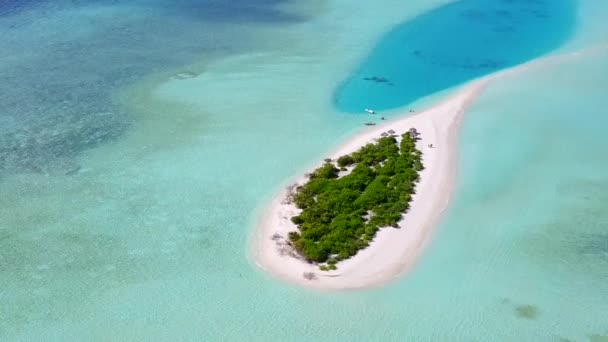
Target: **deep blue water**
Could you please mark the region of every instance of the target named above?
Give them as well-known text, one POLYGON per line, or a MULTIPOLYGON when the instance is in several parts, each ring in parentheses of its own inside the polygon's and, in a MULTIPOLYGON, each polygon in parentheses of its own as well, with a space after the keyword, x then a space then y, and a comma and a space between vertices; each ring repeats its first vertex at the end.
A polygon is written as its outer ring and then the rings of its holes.
POLYGON ((115 138, 127 131, 134 118, 112 100, 112 94, 148 75, 213 58, 220 58, 257 48, 257 43, 230 25, 286 24, 307 19, 280 11, 276 6, 291 0, 132 0, 90 0, 86 1, 58 0, 0 1, 0 123, 0 177, 7 172, 46 172, 55 165, 64 163, 82 151, 115 138))
POLYGON ((435 9, 400 25, 387 34, 378 44, 356 72, 341 84, 334 94, 335 105, 341 110, 347 112, 362 112, 364 108, 385 109, 400 107, 420 98, 493 72, 525 62, 549 52, 558 47, 569 37, 575 24, 575 3, 571 0, 462 0, 435 9))

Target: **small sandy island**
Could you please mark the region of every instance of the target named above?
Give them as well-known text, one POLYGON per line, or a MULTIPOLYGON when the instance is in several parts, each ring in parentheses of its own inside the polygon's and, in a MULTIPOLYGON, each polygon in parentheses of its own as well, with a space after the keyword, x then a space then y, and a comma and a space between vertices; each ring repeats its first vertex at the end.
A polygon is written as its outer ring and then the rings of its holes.
POLYGON ((256 264, 273 275, 295 284, 307 287, 322 289, 350 289, 379 286, 394 278, 411 266, 432 234, 432 230, 447 205, 452 193, 455 173, 456 143, 456 135, 462 114, 487 83, 485 78, 467 85, 442 102, 422 112, 365 129, 348 140, 327 156, 334 159, 357 150, 362 146, 381 137, 382 133, 392 130, 399 136, 414 127, 420 133, 421 139, 417 143, 417 148, 423 152, 423 163, 425 168, 420 174, 420 180, 416 187, 416 194, 412 197, 411 207, 399 223, 399 228, 383 228, 379 230, 370 246, 358 252, 354 257, 338 263, 338 269, 333 271, 320 271, 317 265, 308 263, 299 256, 288 243, 288 233, 298 229, 289 218, 302 212, 287 200, 294 186, 306 183, 307 179, 304 173, 276 196, 262 213, 253 242, 253 256, 256 264))
MULTIPOLYGON (((333 159, 351 153, 380 137, 382 133, 391 130, 400 135, 415 127, 421 138, 417 143, 417 148, 422 151, 424 169, 420 174, 420 179, 408 211, 399 223, 399 228, 383 228, 379 230, 369 247, 358 252, 354 257, 338 263, 336 271, 321 271, 317 265, 305 262, 287 243, 288 233, 298 229, 289 219, 301 211, 287 200, 294 186, 304 184, 307 180, 304 172, 270 202, 260 216, 252 243, 252 256, 256 265, 274 276, 294 284, 306 287, 327 290, 340 290, 376 287, 387 283, 412 266, 431 237, 433 230, 447 206, 453 191, 456 169, 457 147, 457 135, 462 115, 490 81, 535 66, 549 66, 582 56, 608 50, 608 44, 585 50, 543 58, 481 78, 462 87, 447 99, 417 114, 391 120, 381 125, 369 127, 349 139, 327 156, 333 159)), ((321 160, 311 171, 323 164, 321 160)))

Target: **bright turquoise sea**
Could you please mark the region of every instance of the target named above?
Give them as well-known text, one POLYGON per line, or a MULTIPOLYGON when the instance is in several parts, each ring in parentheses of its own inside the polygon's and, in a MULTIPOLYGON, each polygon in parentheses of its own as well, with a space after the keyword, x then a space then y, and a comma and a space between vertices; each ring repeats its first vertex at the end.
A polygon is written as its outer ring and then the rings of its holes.
POLYGON ((24 0, 0 2, 0 227, 0 341, 450 341, 604 341, 608 339, 608 144, 606 138, 608 100, 608 4, 603 0, 412 0, 408 1, 298 0, 215 1, 209 0, 67 1, 24 0), (413 271, 380 289, 331 293, 306 290, 279 282, 256 268, 249 256, 249 242, 259 211, 285 182, 363 126, 366 116, 353 114, 366 107, 381 108, 389 119, 410 108, 430 105, 470 79, 542 56, 586 51, 561 63, 551 63, 511 75, 490 86, 466 113, 461 133, 457 192, 431 244, 413 271))

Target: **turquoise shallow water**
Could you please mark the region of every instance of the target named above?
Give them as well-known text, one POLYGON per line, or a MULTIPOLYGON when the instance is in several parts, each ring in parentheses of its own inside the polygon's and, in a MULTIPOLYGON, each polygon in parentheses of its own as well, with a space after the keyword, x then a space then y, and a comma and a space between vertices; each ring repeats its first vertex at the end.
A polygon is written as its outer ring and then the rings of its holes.
MULTIPOLYGON (((335 90, 364 61, 381 36, 394 26, 446 3, 384 1, 382 5, 345 1, 317 2, 306 4, 265 1, 253 14, 278 14, 279 19, 249 20, 242 26, 215 13, 213 20, 182 12, 159 1, 140 1, 136 10, 122 2, 96 2, 89 6, 26 7, 11 11, 12 17, 2 17, 2 34, 24 44, 0 58, 2 75, 13 87, 2 100, 2 136, 5 142, 26 141, 25 148, 1 150, 0 198, 0 339, 12 341, 53 340, 320 340, 520 341, 597 340, 608 333, 607 255, 605 193, 606 180, 605 90, 608 86, 608 54, 600 53, 518 74, 490 87, 467 114, 462 130, 458 191, 436 237, 414 271, 381 289, 341 293, 320 293, 287 286, 258 271, 248 258, 247 244, 259 208, 286 180, 359 128, 364 118, 341 113, 331 100, 335 90), (51 47, 32 49, 25 37, 44 28, 50 43, 82 52, 77 63, 43 64, 44 54, 66 58, 51 47), (211 41, 192 38, 192 34, 239 36, 246 32, 247 38, 212 53, 205 50, 211 41), (132 40, 117 46, 118 39, 82 50, 82 42, 108 38, 116 31, 132 40), (78 76, 80 91, 63 111, 59 105, 76 86, 56 75, 78 76), (106 126, 111 133, 94 144, 81 144, 85 136, 106 126), (102 121, 105 126, 94 126, 102 117, 86 113, 120 112, 122 119, 102 121), (39 75, 48 89, 40 95, 29 89, 39 75), (160 19, 164 23, 151 38, 142 34, 160 19), (201 76, 176 80, 175 74, 187 71, 201 76), (115 70, 101 81, 93 76, 115 70), (360 17, 374 18, 363 26, 360 17)), ((569 51, 607 43, 604 21, 608 8, 601 0, 577 3, 577 25, 562 50, 569 51)))

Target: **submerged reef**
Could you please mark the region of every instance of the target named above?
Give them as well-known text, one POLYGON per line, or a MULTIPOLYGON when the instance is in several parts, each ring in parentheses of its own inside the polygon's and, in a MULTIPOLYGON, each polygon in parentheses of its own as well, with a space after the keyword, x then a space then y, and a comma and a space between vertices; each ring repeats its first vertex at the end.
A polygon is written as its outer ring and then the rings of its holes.
MULTIPOLYGON (((299 22, 307 18, 281 10, 280 6, 293 0, 269 0, 252 3, 244 0, 229 1, 187 0, 136 3, 125 1, 100 2, 91 0, 79 1, 20 0, 0 2, 0 32, 5 33, 0 41, 0 94, 0 177, 7 174, 24 172, 69 173, 75 168, 73 158, 81 152, 117 138, 134 124, 134 115, 115 100, 117 94, 152 73, 167 71, 208 58, 230 55, 254 47, 250 39, 219 28, 210 30, 209 21, 228 25, 233 22, 270 23, 299 22), (122 15, 138 6, 147 8, 134 16, 122 15), (112 11, 117 15, 107 15, 107 11, 112 11), (153 20, 147 16, 153 13, 153 20)), ((185 72, 177 74, 177 78, 191 78, 193 74, 185 72)))
MULTIPOLYGON (((24 172, 73 174, 79 166, 71 159, 83 150, 94 147, 109 139, 116 137, 125 130, 127 126, 123 115, 118 115, 113 112, 107 112, 79 114, 77 110, 66 110, 64 112, 46 113, 38 117, 34 115, 16 120, 14 125, 3 125, 0 129, 0 176, 4 173, 20 173, 24 172)), ((9 121, 5 116, 2 121, 9 121)))

